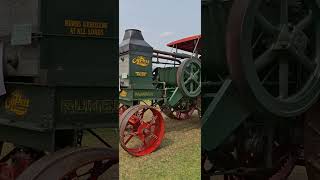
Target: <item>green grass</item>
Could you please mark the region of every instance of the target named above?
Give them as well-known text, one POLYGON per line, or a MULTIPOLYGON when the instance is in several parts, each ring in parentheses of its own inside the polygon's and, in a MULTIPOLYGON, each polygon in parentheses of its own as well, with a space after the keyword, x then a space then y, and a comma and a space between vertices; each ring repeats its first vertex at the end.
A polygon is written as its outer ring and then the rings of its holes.
MULTIPOLYGON (((94 132, 104 139, 107 143, 111 145, 113 149, 118 149, 119 135, 118 130, 116 129, 95 129, 94 132)), ((84 146, 95 147, 105 147, 103 143, 102 143, 95 137, 86 131, 84 133, 83 140, 82 142, 84 146)))
POLYGON ((120 149, 120 180, 135 180, 148 179, 181 180, 200 180, 201 166, 200 125, 200 121, 196 115, 191 120, 181 121, 166 119, 166 134, 160 148, 156 151, 149 155, 141 157, 133 157, 121 148, 120 149))

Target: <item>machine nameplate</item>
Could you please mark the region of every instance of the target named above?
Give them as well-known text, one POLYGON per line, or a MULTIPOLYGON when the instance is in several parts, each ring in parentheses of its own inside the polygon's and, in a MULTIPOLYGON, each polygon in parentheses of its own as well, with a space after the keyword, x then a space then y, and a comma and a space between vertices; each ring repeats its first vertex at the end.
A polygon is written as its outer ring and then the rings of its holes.
POLYGON ((136 57, 132 60, 133 65, 134 64, 136 64, 143 67, 147 67, 150 63, 150 62, 146 57, 142 56, 138 56, 136 57))
POLYGON ((139 77, 145 77, 149 74, 146 72, 135 72, 135 75, 139 77))
POLYGON ((124 90, 122 90, 120 94, 121 97, 126 97, 128 93, 124 90))
POLYGON ((25 115, 28 111, 28 109, 30 105, 30 99, 25 96, 21 90, 15 90, 6 98, 5 103, 5 108, 7 112, 12 112, 16 114, 17 116, 21 116, 25 115))

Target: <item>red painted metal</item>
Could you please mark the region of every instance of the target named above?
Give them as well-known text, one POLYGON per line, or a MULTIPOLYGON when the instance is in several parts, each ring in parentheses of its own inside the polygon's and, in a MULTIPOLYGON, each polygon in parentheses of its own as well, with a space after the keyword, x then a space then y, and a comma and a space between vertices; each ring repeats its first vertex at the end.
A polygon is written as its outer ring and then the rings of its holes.
POLYGON ((198 53, 201 54, 201 50, 202 44, 201 39, 201 35, 196 35, 188 37, 178 40, 174 41, 166 45, 169 47, 171 47, 175 48, 189 52, 193 52, 194 49, 197 44, 197 40, 199 40, 199 42, 197 48, 198 53))
POLYGON ((153 107, 149 106, 140 105, 136 105, 128 109, 120 118, 121 125, 120 126, 120 138, 121 146, 129 153, 134 156, 143 156, 151 153, 159 147, 164 136, 164 120, 160 112, 153 107), (146 116, 145 118, 146 111, 151 112, 146 116), (137 142, 133 139, 138 140, 137 142))
POLYGON ((119 109, 119 118, 128 108, 128 107, 124 105, 121 105, 119 109))
POLYGON ((25 152, 18 152, 14 154, 11 159, 12 162, 10 164, 4 163, 0 163, 0 180, 14 180, 26 169, 32 164, 35 160, 31 158, 30 154, 26 154, 25 152))

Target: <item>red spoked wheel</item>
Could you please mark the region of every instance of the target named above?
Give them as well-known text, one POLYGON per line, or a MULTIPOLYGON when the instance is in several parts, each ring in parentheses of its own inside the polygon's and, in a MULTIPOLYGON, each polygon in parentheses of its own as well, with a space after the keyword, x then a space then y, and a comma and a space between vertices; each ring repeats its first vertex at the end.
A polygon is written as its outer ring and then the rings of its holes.
POLYGON ((118 178, 117 165, 119 161, 117 152, 108 148, 88 148, 83 147, 79 148, 67 148, 60 151, 55 152, 42 158, 38 161, 33 164, 22 173, 16 180, 81 180, 88 180, 107 179, 111 179, 118 178))
POLYGON ((128 108, 129 107, 125 105, 121 105, 119 108, 119 118, 128 108))
POLYGON ((125 112, 124 112, 120 118, 120 141, 122 148, 130 154, 134 156, 143 156, 151 153, 159 147, 164 136, 164 120, 161 114, 158 110, 153 107, 144 105, 137 105, 130 108, 125 112))

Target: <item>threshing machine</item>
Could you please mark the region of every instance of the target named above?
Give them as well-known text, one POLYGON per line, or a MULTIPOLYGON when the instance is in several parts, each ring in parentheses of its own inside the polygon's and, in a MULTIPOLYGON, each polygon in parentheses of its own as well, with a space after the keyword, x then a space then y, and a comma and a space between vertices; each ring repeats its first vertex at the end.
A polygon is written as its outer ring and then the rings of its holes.
POLYGON ((320 128, 319 124, 320 112, 319 96, 320 90, 320 5, 318 0, 202 0, 202 40, 203 44, 202 55, 202 80, 203 115, 202 120, 203 177, 207 178, 213 175, 224 175, 225 179, 232 180, 240 179, 251 180, 282 180, 288 177, 295 165, 305 165, 307 169, 309 180, 319 180, 320 128))
POLYGON ((93 148, 81 147, 84 131, 96 137, 106 145, 110 146, 92 129, 99 128, 118 128, 118 86, 117 82, 118 42, 118 1, 95 0, 91 1, 81 0, 56 0, 52 1, 36 0, 0 0, 0 84, 1 89, 0 106, 0 152, 3 156, 0 160, 0 180, 21 180, 96 179, 102 175, 108 169, 118 164, 118 152, 109 148, 93 148), (13 151, 7 152, 9 148, 4 148, 4 141, 14 145, 13 151))
MULTIPOLYGON (((132 155, 137 156, 142 156, 150 153, 158 148, 164 135, 164 121, 161 112, 165 113, 168 117, 180 120, 189 119, 193 113, 198 107, 201 88, 201 64, 196 51, 199 38, 193 38, 191 42, 195 42, 194 47, 194 52, 190 55, 179 53, 166 52, 153 49, 143 38, 141 31, 132 29, 128 29, 125 33, 123 41, 120 45, 119 71, 121 92, 119 100, 122 105, 119 110, 120 120, 120 143, 123 148, 132 155), (143 103, 150 105, 141 105, 143 103)), ((178 43, 168 44, 171 46, 178 43)))

